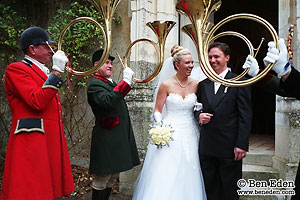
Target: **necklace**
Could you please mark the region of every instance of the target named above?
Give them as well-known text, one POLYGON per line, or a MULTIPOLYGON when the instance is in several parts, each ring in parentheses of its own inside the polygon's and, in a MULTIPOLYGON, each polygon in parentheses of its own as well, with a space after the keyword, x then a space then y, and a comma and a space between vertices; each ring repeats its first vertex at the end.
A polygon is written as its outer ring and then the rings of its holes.
POLYGON ((186 85, 182 85, 178 79, 177 80, 176 74, 174 77, 176 81, 179 85, 180 87, 185 88, 190 84, 189 80, 186 85))

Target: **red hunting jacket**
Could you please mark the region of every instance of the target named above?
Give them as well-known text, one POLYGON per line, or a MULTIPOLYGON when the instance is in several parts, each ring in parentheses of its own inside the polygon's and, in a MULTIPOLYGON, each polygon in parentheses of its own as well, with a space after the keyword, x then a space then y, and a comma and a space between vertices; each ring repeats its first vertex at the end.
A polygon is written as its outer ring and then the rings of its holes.
POLYGON ((36 200, 46 200, 69 195, 74 189, 71 167, 64 132, 62 121, 62 111, 58 88, 62 85, 63 81, 58 77, 52 74, 48 77, 35 65, 26 59, 24 62, 11 63, 7 68, 5 75, 5 89, 12 115, 11 129, 7 148, 4 173, 1 196, 1 199, 36 200))

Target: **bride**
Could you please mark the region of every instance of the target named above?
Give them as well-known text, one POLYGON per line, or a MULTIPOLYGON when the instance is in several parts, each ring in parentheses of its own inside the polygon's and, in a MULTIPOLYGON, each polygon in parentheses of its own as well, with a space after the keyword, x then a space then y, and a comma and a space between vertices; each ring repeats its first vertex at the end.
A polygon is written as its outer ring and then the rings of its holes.
POLYGON ((154 145, 149 143, 148 148, 143 167, 138 179, 133 196, 133 200, 206 200, 204 185, 199 161, 198 150, 199 133, 198 126, 193 116, 193 111, 197 98, 195 94, 197 89, 198 81, 189 77, 194 66, 191 53, 185 48, 176 45, 171 50, 173 61, 171 66, 175 68, 176 74, 165 81, 161 83, 158 91, 154 111, 154 119, 157 123, 163 120, 164 124, 170 124, 174 130, 173 141, 170 141, 169 145, 159 149, 154 145), (163 118, 161 114, 165 105, 166 114, 163 118))

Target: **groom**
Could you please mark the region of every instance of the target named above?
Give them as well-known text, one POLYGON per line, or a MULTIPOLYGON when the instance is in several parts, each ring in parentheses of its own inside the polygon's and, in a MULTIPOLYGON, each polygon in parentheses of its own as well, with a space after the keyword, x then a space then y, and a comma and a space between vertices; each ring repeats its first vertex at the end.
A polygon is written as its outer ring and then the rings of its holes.
MULTIPOLYGON (((206 79, 199 83, 197 93, 197 101, 203 103, 203 110, 195 113, 195 114, 202 126, 200 134, 199 154, 206 192, 208 200, 234 200, 239 199, 238 192, 237 181, 242 178, 242 159, 246 156, 248 149, 248 140, 251 127, 252 114, 251 101, 251 90, 250 86, 242 87, 227 87, 216 82, 206 79)), ((209 62, 214 71, 221 77, 227 79, 237 76, 227 68, 227 64, 230 58, 230 47, 226 44, 217 42, 210 45, 209 50, 209 62)))

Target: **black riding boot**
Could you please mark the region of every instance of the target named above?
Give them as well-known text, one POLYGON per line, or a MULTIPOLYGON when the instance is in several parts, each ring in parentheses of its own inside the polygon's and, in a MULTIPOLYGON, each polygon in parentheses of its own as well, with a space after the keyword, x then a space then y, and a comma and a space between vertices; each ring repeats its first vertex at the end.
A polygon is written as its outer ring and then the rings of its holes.
POLYGON ((92 189, 92 200, 104 200, 108 199, 106 197, 106 189, 104 190, 100 190, 92 189))
POLYGON ((109 200, 109 197, 111 193, 112 189, 113 188, 107 188, 105 189, 105 193, 106 199, 104 200, 109 200))

